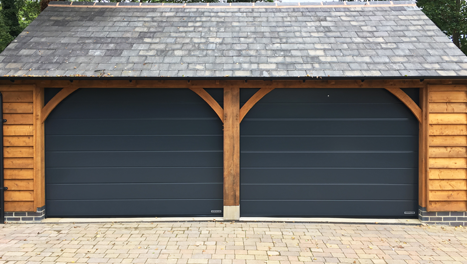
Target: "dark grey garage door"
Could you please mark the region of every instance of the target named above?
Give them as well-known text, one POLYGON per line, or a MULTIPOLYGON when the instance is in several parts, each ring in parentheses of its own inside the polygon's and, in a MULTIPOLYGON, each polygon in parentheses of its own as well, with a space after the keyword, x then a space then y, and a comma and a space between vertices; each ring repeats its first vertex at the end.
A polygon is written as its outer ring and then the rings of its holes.
MULTIPOLYGON (((182 89, 79 89, 59 104, 46 121, 46 195, 47 217, 152 216, 222 216, 222 161, 222 123, 211 108, 197 95, 193 91, 182 89)), ((46 89, 46 99, 53 96, 56 90, 46 89)), ((222 90, 212 92, 222 98, 222 90)))
MULTIPOLYGON (((418 122, 409 109, 390 93, 383 89, 276 89, 262 99, 248 114, 241 124, 241 216, 320 216, 343 217, 414 217, 417 210, 418 148, 418 122)), ((243 103, 253 94, 253 90, 241 90, 243 103)), ((418 103, 418 90, 414 89, 405 91, 418 103)))

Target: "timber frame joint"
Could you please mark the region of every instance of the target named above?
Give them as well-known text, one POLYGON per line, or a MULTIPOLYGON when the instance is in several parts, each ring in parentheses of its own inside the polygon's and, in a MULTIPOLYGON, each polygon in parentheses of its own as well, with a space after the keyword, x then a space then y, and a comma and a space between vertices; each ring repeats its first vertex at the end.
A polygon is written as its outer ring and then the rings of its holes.
POLYGON ((67 86, 69 87, 65 87, 58 93, 42 108, 41 113, 41 123, 44 123, 46 119, 59 103, 61 102, 72 93, 76 91, 79 87, 71 86, 67 86))
POLYGON ((266 95, 273 90, 275 89, 273 88, 262 88, 254 94, 245 104, 241 107, 239 115, 239 122, 241 123, 244 118, 249 111, 250 111, 252 107, 266 95))
POLYGON ((224 121, 224 110, 219 104, 205 89, 201 88, 189 88, 190 90, 194 92, 202 98, 216 113, 221 120, 223 123, 224 121))
POLYGON ((407 106, 412 112, 421 124, 423 121, 423 117, 421 108, 407 95, 404 91, 397 87, 386 87, 384 88, 395 96, 407 106))

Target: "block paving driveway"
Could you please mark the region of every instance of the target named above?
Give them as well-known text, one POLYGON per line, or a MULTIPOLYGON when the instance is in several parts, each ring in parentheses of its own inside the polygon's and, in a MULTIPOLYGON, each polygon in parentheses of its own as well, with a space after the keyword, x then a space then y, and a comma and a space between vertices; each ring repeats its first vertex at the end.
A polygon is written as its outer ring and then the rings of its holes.
POLYGON ((0 263, 155 263, 206 264, 274 264, 314 263, 467 263, 467 228, 459 227, 389 225, 325 224, 299 223, 221 222, 160 222, 156 223, 50 224, 12 224, 0 225, 0 263))

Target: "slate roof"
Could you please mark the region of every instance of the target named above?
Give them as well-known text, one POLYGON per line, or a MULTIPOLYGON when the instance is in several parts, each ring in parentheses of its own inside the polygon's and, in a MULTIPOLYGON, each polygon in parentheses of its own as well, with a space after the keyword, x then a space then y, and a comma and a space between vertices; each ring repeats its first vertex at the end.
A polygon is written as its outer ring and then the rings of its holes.
POLYGON ((415 76, 420 77, 467 76, 467 57, 411 2, 372 2, 368 4, 357 2, 311 3, 175 4, 105 3, 51 2, 51 4, 0 56, 0 76, 54 76, 163 77, 302 77, 308 76, 335 77, 396 77, 415 76))

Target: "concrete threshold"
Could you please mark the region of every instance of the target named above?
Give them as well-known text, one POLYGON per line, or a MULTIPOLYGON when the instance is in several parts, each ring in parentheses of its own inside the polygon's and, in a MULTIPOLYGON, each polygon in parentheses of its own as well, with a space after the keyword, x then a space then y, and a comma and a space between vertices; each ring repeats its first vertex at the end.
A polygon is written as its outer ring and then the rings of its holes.
MULTIPOLYGON (((281 223, 285 222, 288 223, 309 223, 332 224, 370 224, 403 225, 422 225, 421 221, 417 219, 379 219, 357 218, 291 218, 269 217, 242 217, 236 222, 262 222, 266 223, 270 222, 281 223)), ((46 218, 39 223, 48 224, 85 223, 136 223, 159 222, 193 222, 224 221, 223 217, 144 217, 140 218, 46 218)))
POLYGON ((275 218, 267 217, 241 217, 239 221, 246 222, 275 222, 312 223, 318 223, 341 224, 377 224, 400 225, 422 225, 421 221, 417 219, 390 219, 356 218, 301 218, 287 218, 273 217, 275 218))
POLYGON ((46 218, 40 222, 45 224, 60 223, 134 223, 157 222, 195 222, 218 221, 223 221, 223 217, 161 217, 149 217, 133 218, 127 217, 129 218, 46 218))

